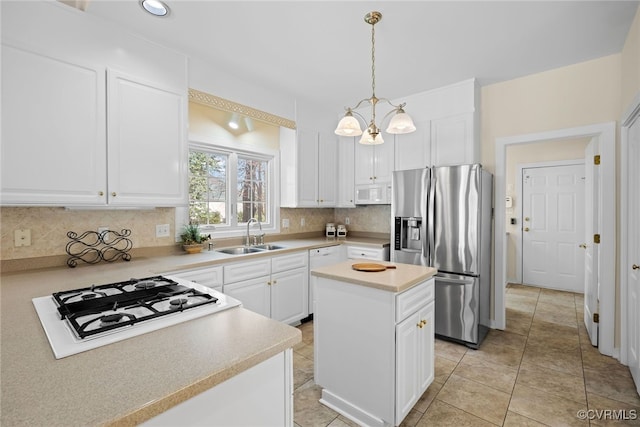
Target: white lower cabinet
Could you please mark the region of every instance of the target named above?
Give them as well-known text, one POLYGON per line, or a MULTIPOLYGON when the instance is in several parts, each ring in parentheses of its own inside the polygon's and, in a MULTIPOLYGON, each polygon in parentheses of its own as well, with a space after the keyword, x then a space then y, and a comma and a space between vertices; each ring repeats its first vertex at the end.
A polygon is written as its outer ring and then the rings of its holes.
POLYGON ((359 246, 347 245, 347 259, 364 259, 385 261, 389 261, 389 246, 379 248, 359 246))
POLYGON ((250 310, 285 323, 295 323, 308 316, 308 255, 305 251, 291 254, 276 256, 248 262, 230 264, 224 266, 224 293, 241 301, 244 307, 250 310))
POLYGON ((248 426, 293 427, 293 375, 292 350, 288 349, 192 398, 145 422, 142 426, 182 426, 241 427, 248 426))
POLYGON ((399 426, 434 379, 434 279, 430 278, 401 293, 396 293, 317 276, 318 282, 315 291, 314 334, 315 381, 322 389, 322 403, 361 425, 381 427, 399 426))
POLYGON ((426 389, 430 385, 434 378, 434 303, 432 302, 422 308, 396 326, 396 424, 400 423, 405 418, 426 389))
POLYGON ((196 269, 184 270, 165 273, 165 275, 172 276, 191 281, 216 290, 217 291, 222 292, 223 282, 223 268, 219 266, 217 267, 208 267, 196 269))

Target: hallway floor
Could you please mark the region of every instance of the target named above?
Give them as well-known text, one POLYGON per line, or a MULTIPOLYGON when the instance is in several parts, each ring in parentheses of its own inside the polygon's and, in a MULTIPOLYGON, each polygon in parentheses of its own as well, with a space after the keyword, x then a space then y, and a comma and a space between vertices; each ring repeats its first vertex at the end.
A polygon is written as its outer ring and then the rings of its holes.
MULTIPOLYGON (((628 369, 613 358, 601 355, 590 343, 583 322, 583 295, 519 285, 509 285, 506 292, 507 326, 505 331, 491 330, 479 350, 472 350, 460 345, 436 339, 435 379, 404 421, 401 426, 542 426, 579 425, 583 426, 626 425, 640 425, 640 400, 628 369), (586 410, 590 420, 582 420, 577 416, 580 410, 586 410)), ((294 350, 294 419, 296 427, 341 427, 358 425, 318 402, 322 390, 313 382, 313 321, 301 325, 303 340, 294 350)))

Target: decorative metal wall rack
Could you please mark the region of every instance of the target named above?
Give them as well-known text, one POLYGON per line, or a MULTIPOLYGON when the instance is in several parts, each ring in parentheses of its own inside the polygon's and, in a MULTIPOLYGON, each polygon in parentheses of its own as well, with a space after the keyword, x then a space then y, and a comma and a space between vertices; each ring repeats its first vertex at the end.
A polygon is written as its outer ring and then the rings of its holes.
POLYGON ((128 252, 132 247, 132 241, 128 238, 131 234, 131 230, 127 229, 123 229, 119 232, 110 230, 105 230, 100 232, 92 231, 87 231, 79 235, 71 230, 66 235, 71 239, 66 246, 66 252, 70 257, 67 261, 67 265, 72 268, 76 267, 79 260, 89 264, 94 264, 101 261, 112 262, 121 259, 125 261, 131 261, 131 256, 128 252))

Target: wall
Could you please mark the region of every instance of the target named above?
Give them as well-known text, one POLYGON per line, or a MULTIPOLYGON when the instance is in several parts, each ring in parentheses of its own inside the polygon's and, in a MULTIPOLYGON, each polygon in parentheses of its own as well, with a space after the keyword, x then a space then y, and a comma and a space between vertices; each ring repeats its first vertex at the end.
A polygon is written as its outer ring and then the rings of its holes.
POLYGON ((134 248, 175 245, 173 237, 155 238, 155 225, 160 224, 169 224, 171 229, 171 237, 174 233, 174 208, 162 208, 143 210, 68 210, 64 208, 42 207, 28 207, 24 208, 0 208, 1 236, 0 260, 8 260, 61 255, 66 255, 65 248, 70 239, 65 235, 69 230, 80 234, 86 231, 97 231, 98 227, 107 227, 112 230, 117 231, 127 228, 131 230, 131 238, 134 248), (14 247, 14 241, 13 234, 16 229, 31 229, 31 246, 23 247, 14 247))
POLYGON ((507 280, 514 283, 517 276, 516 265, 516 248, 520 243, 520 232, 522 225, 522 219, 521 215, 522 203, 521 196, 517 197, 518 191, 516 187, 517 181, 518 165, 563 160, 572 160, 584 158, 584 150, 589 141, 588 139, 577 139, 573 140, 552 141, 534 144, 524 144, 508 147, 506 157, 506 194, 513 197, 513 208, 507 208, 506 232, 509 233, 507 237, 507 280), (517 219, 517 225, 510 225, 509 217, 517 219))
POLYGON ((621 54, 617 54, 496 84, 484 86, 481 90, 481 162, 489 171, 495 171, 495 142, 496 138, 588 125, 619 120, 620 114, 620 96, 621 54))
POLYGON ((622 66, 621 79, 622 88, 621 105, 622 111, 626 111, 629 107, 633 99, 640 96, 640 7, 637 12, 633 23, 622 51, 621 66, 622 66))

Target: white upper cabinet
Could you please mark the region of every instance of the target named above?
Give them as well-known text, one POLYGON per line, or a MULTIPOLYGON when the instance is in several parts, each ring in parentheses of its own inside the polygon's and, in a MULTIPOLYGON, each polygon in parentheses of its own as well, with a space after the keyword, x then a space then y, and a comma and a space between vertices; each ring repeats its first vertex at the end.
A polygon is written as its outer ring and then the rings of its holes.
POLYGON ((334 207, 337 202, 337 180, 338 168, 337 159, 338 137, 333 133, 319 132, 318 139, 318 206, 334 207))
POLYGON ((334 134, 298 129, 297 131, 281 127, 280 134, 281 168, 281 207, 335 207, 337 198, 337 138, 334 134))
POLYGON ((385 135, 385 143, 378 145, 366 145, 358 143, 355 144, 355 185, 363 185, 381 183, 390 183, 393 170, 394 170, 394 144, 393 137, 389 135, 385 135))
POLYGON ((96 68, 91 64, 73 63, 2 44, 2 116, 1 165, 2 187, 0 195, 2 204, 36 204, 57 205, 100 204, 106 202, 106 138, 104 70, 96 68))
POLYGON ((424 168, 432 165, 431 154, 431 140, 430 121, 421 121, 413 120, 417 131, 407 134, 401 134, 395 135, 395 170, 403 170, 424 168))
POLYGON ((415 133, 395 135, 395 170, 402 170, 436 166, 472 163, 480 162, 480 145, 478 120, 479 110, 479 90, 474 78, 456 84, 409 96, 401 101, 408 103, 406 109, 413 119, 417 129, 415 133))
POLYGON ((355 137, 340 137, 338 141, 337 154, 338 171, 337 175, 338 179, 337 188, 337 198, 336 207, 355 207, 355 188, 354 173, 355 151, 355 137))
POLYGON ((184 129, 185 105, 182 93, 139 78, 108 69, 108 190, 108 204, 119 205, 173 206, 186 205, 187 197, 187 188, 184 129))
POLYGON ((103 21, 56 2, 21 2, 3 7, 2 50, 2 183, 0 203, 4 205, 93 206, 178 206, 187 204, 187 62, 185 56, 122 32, 116 32, 103 21), (30 26, 18 25, 19 22, 31 22, 30 26))
POLYGON ((467 113, 454 116, 432 120, 431 125, 431 158, 434 166, 442 166, 479 162, 479 152, 474 134, 474 113, 467 113))

